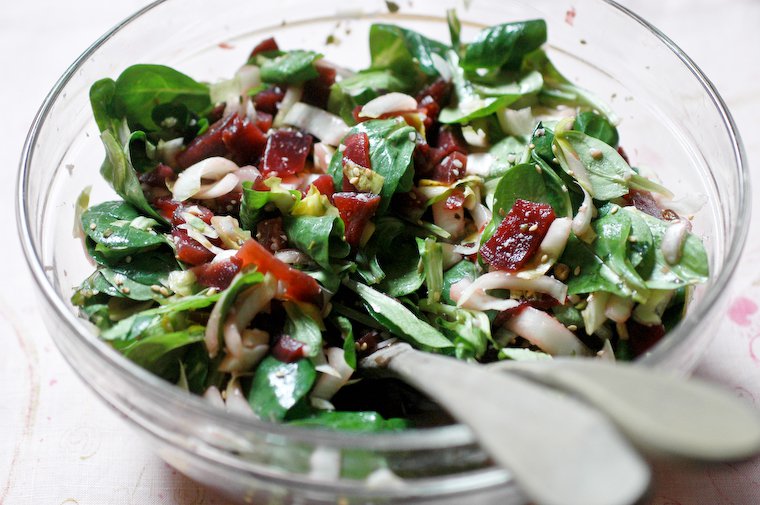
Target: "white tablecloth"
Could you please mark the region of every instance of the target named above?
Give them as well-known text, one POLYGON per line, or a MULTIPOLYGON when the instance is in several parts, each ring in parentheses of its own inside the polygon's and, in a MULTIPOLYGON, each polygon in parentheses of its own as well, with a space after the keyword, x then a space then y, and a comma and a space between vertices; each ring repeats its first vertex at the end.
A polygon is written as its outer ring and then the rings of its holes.
MULTIPOLYGON (((148 2, 141 0, 102 1, 72 0, 65 2, 30 0, 26 2, 6 2, 0 10, 0 133, 0 165, 7 181, 0 185, 0 202, 5 232, 0 273, 7 287, 0 294, 0 505, 65 505, 138 504, 211 505, 225 502, 162 463, 119 416, 111 412, 79 381, 55 348, 37 313, 37 305, 13 225, 14 184, 18 158, 26 131, 44 96, 71 61, 107 29, 148 2)), ((760 115, 760 3, 756 0, 699 0, 641 1, 628 0, 623 3, 655 24, 691 55, 721 91, 742 132, 751 163, 760 164, 760 136, 757 132, 760 115)), ((752 233, 736 283, 739 288, 717 339, 706 353, 695 374, 724 384, 753 404, 760 401, 760 233, 752 233)), ((743 464, 686 470, 662 465, 657 468, 653 505, 748 505, 760 503, 760 460, 743 464)), ((760 202, 760 180, 754 197, 760 202)))

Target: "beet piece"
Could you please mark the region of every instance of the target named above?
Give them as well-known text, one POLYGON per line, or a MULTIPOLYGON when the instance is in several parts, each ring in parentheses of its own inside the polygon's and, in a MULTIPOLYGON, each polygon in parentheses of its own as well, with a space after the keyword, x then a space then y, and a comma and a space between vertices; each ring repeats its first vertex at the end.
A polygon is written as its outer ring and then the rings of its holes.
POLYGON ((277 114, 280 102, 283 100, 285 93, 284 89, 279 86, 274 85, 254 95, 252 99, 256 110, 264 112, 273 116, 277 114))
POLYGON ((303 89, 302 101, 306 103, 322 109, 326 109, 331 87, 335 82, 337 73, 336 68, 325 63, 320 60, 315 63, 315 67, 319 75, 317 78, 304 82, 303 89))
POLYGON ((266 219, 257 223, 255 239, 269 251, 273 253, 286 248, 288 244, 287 237, 284 231, 282 217, 275 217, 277 218, 266 219))
POLYGON ((644 213, 659 219, 663 219, 663 212, 662 210, 654 199, 651 193, 647 191, 640 191, 635 189, 631 189, 628 194, 623 198, 637 209, 644 213))
POLYGON ((304 170, 306 160, 311 148, 312 136, 297 131, 287 130, 278 130, 272 132, 268 137, 262 165, 262 172, 265 176, 273 173, 280 177, 288 175, 293 175, 304 170))
POLYGON ((269 38, 265 39, 255 46, 249 56, 249 60, 260 54, 279 50, 278 45, 273 36, 269 38))
POLYGON ((447 102, 450 95, 451 87, 450 83, 441 78, 439 78, 419 92, 416 97, 420 111, 426 114, 425 125, 426 128, 430 128, 433 123, 437 121, 440 111, 447 102))
POLYGON ((659 325, 647 326, 640 324, 630 318, 626 323, 629 336, 629 344, 634 357, 637 357, 644 354, 648 351, 665 336, 665 329, 663 325, 659 325))
POLYGON ((169 166, 162 163, 159 163, 152 171, 140 174, 139 179, 140 183, 156 188, 166 188, 166 179, 173 179, 175 176, 174 170, 169 166))
POLYGON ((443 159, 440 163, 436 165, 433 171, 432 179, 447 184, 451 184, 465 176, 467 160, 467 156, 460 152, 454 151, 443 159))
POLYGON ((372 168, 371 164, 369 139, 366 133, 361 132, 348 136, 344 141, 345 149, 343 152, 343 162, 345 165, 345 160, 349 160, 356 164, 366 168, 372 168))
POLYGON ((367 193, 343 192, 333 194, 333 203, 338 210, 345 225, 345 234, 346 242, 353 246, 358 246, 365 228, 370 219, 373 217, 380 203, 380 196, 367 193))
POLYGON ((323 174, 316 178, 312 183, 320 193, 328 197, 328 198, 332 198, 335 191, 333 177, 327 174, 323 174))
POLYGON ((229 122, 222 132, 222 141, 226 149, 226 156, 238 165, 257 165, 267 144, 267 137, 255 124, 234 114, 232 121, 229 122))
POLYGON ((177 258, 186 263, 193 265, 198 265, 209 262, 215 257, 214 253, 205 248, 205 247, 189 236, 185 230, 177 228, 173 228, 171 233, 177 249, 177 258))
POLYGON ((465 200, 465 196, 463 190, 459 189, 455 189, 446 199, 444 205, 446 209, 451 210, 457 210, 462 208, 465 200))
POLYGON ((239 258, 233 256, 224 260, 202 264, 190 269, 195 274, 197 282, 201 285, 207 287, 213 287, 222 290, 226 289, 230 284, 235 275, 239 272, 242 263, 239 258))
POLYGON ((261 131, 265 133, 272 127, 273 119, 273 115, 262 111, 257 110, 255 124, 261 131))
POLYGON ((207 224, 211 224, 211 218, 215 216, 212 211, 201 205, 179 202, 168 197, 161 197, 153 201, 152 204, 165 219, 175 226, 186 223, 184 219, 181 215, 182 212, 187 212, 189 207, 193 207, 193 213, 207 224))
POLYGON ((271 351, 273 357, 278 360, 287 363, 291 363, 299 360, 305 357, 306 344, 296 340, 289 336, 282 334, 272 348, 271 351))
POLYGON ((216 122, 209 127, 208 131, 192 140, 184 150, 177 154, 176 159, 179 168, 183 169, 187 168, 204 159, 215 156, 223 156, 227 154, 227 149, 222 139, 223 133, 226 127, 234 121, 236 115, 231 115, 216 122))
POLYGON ((623 158, 626 163, 630 164, 630 162, 626 152, 624 150, 622 146, 619 146, 617 149, 618 154, 623 158))
POLYGON ((516 271, 526 264, 537 250, 555 216, 551 205, 518 199, 492 236, 480 249, 480 256, 495 270, 516 271))

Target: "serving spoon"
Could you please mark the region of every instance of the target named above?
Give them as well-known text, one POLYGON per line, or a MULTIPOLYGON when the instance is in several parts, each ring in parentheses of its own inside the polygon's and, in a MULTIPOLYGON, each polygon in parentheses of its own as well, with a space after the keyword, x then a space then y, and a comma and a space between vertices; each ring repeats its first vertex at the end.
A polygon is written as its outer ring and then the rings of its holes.
POLYGON ((499 465, 509 469, 526 496, 538 505, 630 505, 638 501, 649 487, 650 473, 648 466, 609 420, 594 408, 564 393, 513 374, 500 373, 448 357, 419 351, 404 343, 384 347, 361 361, 361 367, 366 371, 395 376, 428 394, 460 421, 469 426, 483 447, 499 465))

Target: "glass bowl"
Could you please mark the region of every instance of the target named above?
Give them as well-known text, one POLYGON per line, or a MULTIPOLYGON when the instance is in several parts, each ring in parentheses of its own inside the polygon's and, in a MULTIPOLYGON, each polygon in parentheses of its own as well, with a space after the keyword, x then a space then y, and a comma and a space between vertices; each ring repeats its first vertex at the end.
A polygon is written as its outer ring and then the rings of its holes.
MULTIPOLYGON (((665 36, 626 9, 604 0, 473 0, 462 5, 454 0, 402 0, 398 13, 389 12, 390 3, 380 0, 357 3, 338 1, 282 0, 259 10, 248 0, 166 0, 149 5, 110 31, 75 61, 46 98, 29 132, 21 162, 18 190, 18 220, 21 240, 38 289, 47 326, 70 365, 103 400, 125 416, 148 437, 165 460, 189 476, 245 503, 377 504, 381 503, 458 504, 466 499, 473 503, 523 503, 522 497, 507 472, 490 464, 466 427, 460 425, 371 436, 300 429, 254 421, 223 412, 144 371, 101 342, 68 301, 74 287, 91 272, 80 242, 72 236, 75 200, 84 187, 93 184, 92 201, 98 202, 114 196, 97 172, 104 154, 88 102, 88 87, 97 79, 116 76, 128 65, 139 62, 169 64, 198 79, 213 80, 231 76, 257 41, 275 34, 281 47, 319 49, 332 61, 357 69, 368 63, 367 32, 372 21, 396 22, 446 41, 445 8, 458 7, 467 41, 479 27, 514 20, 544 17, 549 27, 549 53, 563 74, 610 102, 621 118, 621 139, 635 165, 652 167, 677 195, 706 194, 707 203, 694 219, 694 230, 705 239, 712 274, 709 282, 697 290, 685 320, 638 363, 688 374, 714 333, 745 240, 750 212, 748 170, 738 133, 724 103, 702 72, 665 36)), ((520 426, 508 427, 519 437, 520 426)))

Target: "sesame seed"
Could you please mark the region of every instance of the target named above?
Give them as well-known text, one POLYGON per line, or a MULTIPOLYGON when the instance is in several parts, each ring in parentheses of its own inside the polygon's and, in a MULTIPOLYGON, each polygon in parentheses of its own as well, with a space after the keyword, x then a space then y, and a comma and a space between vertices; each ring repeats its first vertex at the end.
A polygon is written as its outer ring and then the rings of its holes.
POLYGON ((360 346, 360 350, 362 351, 366 351, 368 348, 368 343, 366 342, 362 342, 360 346))
POLYGON ((553 159, 552 157, 552 163, 557 164, 558 164, 558 160, 555 156, 553 159))
POLYGON ((282 370, 278 370, 275 374, 277 378, 284 378, 285 376, 285 372, 282 370))
POLYGON ((359 178, 357 177, 352 177, 354 178, 350 178, 349 181, 352 185, 356 185, 359 181, 359 178))
POLYGON ((112 235, 113 231, 114 230, 108 229, 107 229, 103 232, 103 236, 106 238, 110 237, 112 235))
POLYGON ((576 266, 574 270, 574 275, 576 276, 580 275, 581 271, 581 267, 580 266, 576 266))
POLYGON ((170 292, 166 287, 160 287, 159 292, 164 296, 169 296, 170 292))
POLYGON ((520 230, 524 232, 525 231, 527 231, 529 226, 525 223, 520 225, 520 230))
POLYGON ((632 243, 636 242, 637 241, 637 237, 632 235, 628 237, 628 241, 632 243))
POLYGON ((458 159, 454 159, 452 163, 453 166, 457 168, 463 168, 463 163, 458 159))
POLYGON ((130 289, 127 287, 125 286, 121 288, 121 292, 124 294, 128 294, 130 293, 130 289))
POLYGON ((568 192, 568 189, 566 185, 563 185, 562 187, 562 191, 566 193, 568 192))
POLYGON ((590 148, 589 153, 593 159, 597 160, 602 159, 603 155, 602 151, 597 148, 590 148))
POLYGON ((610 210, 610 214, 614 215, 615 214, 619 211, 619 206, 615 206, 610 210))
POLYGON ((157 285, 153 284, 155 285, 151 285, 150 288, 153 292, 159 293, 161 288, 161 286, 157 285))
POLYGON ((538 229, 538 225, 536 224, 532 224, 528 229, 528 231, 533 232, 534 232, 538 229))
POLYGON ((549 259, 549 258, 548 254, 543 254, 541 257, 541 261, 542 263, 546 263, 549 259))
POLYGON ((552 152, 556 154, 558 150, 557 146, 556 145, 552 145, 552 152))
POLYGON ((516 156, 513 154, 508 154, 506 158, 508 162, 508 163, 513 164, 516 160, 516 156))
POLYGON ((132 256, 126 256, 125 261, 125 262, 129 264, 130 263, 132 262, 132 256))
POLYGON ((572 332, 577 331, 578 328, 577 325, 572 324, 567 326, 567 329, 572 332))
POLYGON ((535 168, 537 172, 537 173, 542 174, 542 169, 540 165, 536 163, 535 168))
POLYGON ((410 141, 412 142, 416 141, 416 132, 409 132, 409 134, 408 136, 410 141))
POLYGON ((563 263, 557 263, 554 268, 554 274, 557 279, 563 281, 567 279, 569 275, 570 271, 569 267, 563 263))
POLYGON ((576 173, 572 170, 568 170, 568 172, 567 172, 570 176, 574 176, 575 174, 576 173))
POLYGON ((535 133, 536 138, 537 137, 540 137, 545 135, 545 129, 543 128, 538 128, 535 133))
POLYGON ((530 148, 528 149, 535 149, 535 147, 536 147, 534 143, 530 143, 528 147, 530 148))
POLYGON ((506 212, 505 209, 501 208, 500 208, 498 212, 500 216, 504 217, 506 216, 506 212))
POLYGON ((92 222, 89 226, 90 230, 95 230, 97 227, 96 223, 92 222))

